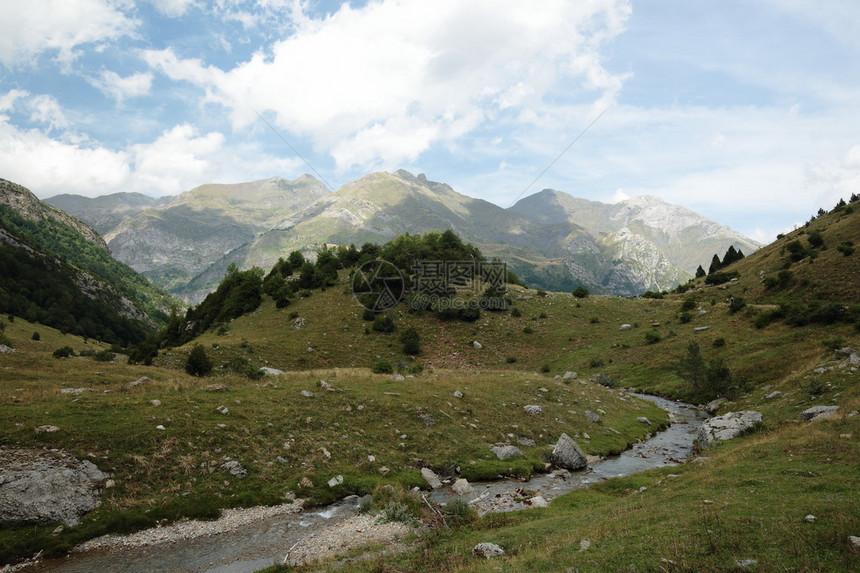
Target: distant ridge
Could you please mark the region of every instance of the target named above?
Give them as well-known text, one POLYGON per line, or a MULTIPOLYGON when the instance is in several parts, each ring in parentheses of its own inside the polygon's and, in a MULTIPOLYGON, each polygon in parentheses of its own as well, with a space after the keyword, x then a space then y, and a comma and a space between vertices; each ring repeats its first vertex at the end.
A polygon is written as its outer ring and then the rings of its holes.
MULTIPOLYGON (((754 241, 686 209, 652 197, 637 197, 612 205, 580 199, 550 188, 523 199, 508 209, 457 192, 449 185, 401 170, 372 173, 329 193, 324 184, 307 174, 291 182, 277 177, 248 183, 203 185, 171 199, 168 203, 139 209, 140 197, 129 196, 128 205, 122 206, 123 197, 112 196, 112 214, 131 213, 104 235, 118 258, 187 301, 197 302, 217 284, 229 264, 269 267, 280 257, 294 250, 312 252, 324 244, 383 243, 401 234, 451 229, 492 257, 503 258, 526 283, 550 290, 567 291, 581 285, 596 293, 631 295, 650 290, 667 290, 692 277, 698 265, 707 265, 713 255, 733 246, 748 254, 760 247, 754 241)), ((76 209, 70 212, 88 221, 96 216, 65 196, 62 203, 76 209)))

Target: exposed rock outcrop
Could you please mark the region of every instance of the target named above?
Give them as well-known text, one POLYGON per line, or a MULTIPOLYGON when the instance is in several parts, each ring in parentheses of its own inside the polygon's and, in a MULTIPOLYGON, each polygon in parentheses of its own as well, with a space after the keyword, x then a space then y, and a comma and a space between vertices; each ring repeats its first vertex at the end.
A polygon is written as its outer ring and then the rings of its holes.
POLYGON ((47 524, 59 522, 69 526, 77 525, 85 514, 100 505, 99 486, 109 477, 88 460, 80 461, 66 453, 46 450, 12 449, 0 449, 0 525, 29 524, 47 524))

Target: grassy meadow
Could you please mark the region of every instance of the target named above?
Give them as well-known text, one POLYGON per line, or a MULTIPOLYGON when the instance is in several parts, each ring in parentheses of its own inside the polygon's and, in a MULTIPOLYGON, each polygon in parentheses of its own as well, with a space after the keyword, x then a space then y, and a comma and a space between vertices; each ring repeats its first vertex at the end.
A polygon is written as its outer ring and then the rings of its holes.
POLYGON ((700 280, 686 292, 655 298, 585 297, 511 287, 515 311, 482 313, 476 322, 448 321, 400 306, 390 311, 396 332, 376 333, 349 291, 347 280, 280 309, 269 298, 256 310, 202 335, 191 344, 161 352, 152 366, 129 365, 122 354, 110 363, 88 357, 54 358, 52 352, 67 345, 77 352, 105 350, 106 346, 5 316, 3 334, 18 352, 0 356, 0 446, 62 448, 112 474, 115 486, 104 491, 103 503, 78 526, 51 536, 55 525, 0 529, 0 563, 37 552, 59 554, 75 543, 105 532, 128 531, 185 517, 215 517, 221 508, 279 503, 289 491, 315 505, 355 493, 378 493, 383 484, 426 487, 418 470, 427 465, 446 477, 459 474, 471 481, 505 476, 522 478, 544 469, 548 453, 562 431, 568 433, 591 455, 615 454, 651 431, 637 417, 665 425, 668 416, 653 405, 623 395, 623 387, 694 401, 701 395, 676 373, 676 363, 693 340, 706 360, 723 359, 744 391, 738 399, 721 407, 720 413, 748 409, 762 411, 765 424, 753 433, 718 445, 689 463, 608 481, 558 498, 547 508, 463 520, 462 526, 432 528, 408 550, 396 555, 348 556, 329 565, 336 570, 413 571, 736 571, 746 559, 754 571, 860 571, 860 556, 849 547, 848 535, 860 536, 860 417, 848 414, 860 408, 859 373, 834 351, 847 346, 860 351, 860 331, 852 321, 763 324, 761 317, 785 304, 855 304, 860 298, 860 257, 835 247, 859 240, 858 213, 841 211, 820 218, 733 265, 738 280, 711 287, 700 280), (215 366, 211 377, 189 377, 182 368, 193 344, 200 343, 215 366), (522 458, 500 462, 490 453, 490 445, 517 442, 521 436, 535 441, 522 458), (821 404, 841 407, 835 419, 811 423, 799 421, 802 409, 821 404), (790 261, 792 240, 806 245, 813 230, 822 234, 826 243, 798 261, 790 261), (487 561, 472 557, 471 548, 482 540, 500 544, 507 556, 487 561), (236 362, 286 371, 254 380, 230 372, 236 362), (412 327, 419 334, 421 353, 406 355, 398 334, 412 327), (381 359, 389 362, 400 377, 370 372, 381 359), (235 459, 248 471, 245 477, 234 476, 222 465, 235 459), (599 425, 583 417, 586 409, 602 413, 599 425), (542 406, 539 417, 523 411, 528 403, 542 406), (37 434, 35 428, 50 424, 61 430, 37 434), (334 488, 326 483, 337 474, 345 479, 334 488), (144 375, 151 380, 131 388, 126 386, 144 375), (578 372, 577 380, 561 379, 566 371, 578 372))

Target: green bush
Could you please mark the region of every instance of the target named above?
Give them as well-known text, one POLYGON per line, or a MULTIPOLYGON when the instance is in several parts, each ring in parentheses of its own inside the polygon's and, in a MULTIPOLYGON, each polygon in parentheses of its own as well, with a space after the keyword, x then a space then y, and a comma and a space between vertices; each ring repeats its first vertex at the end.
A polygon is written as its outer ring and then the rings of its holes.
POLYGON ((696 308, 698 303, 697 298, 693 295, 688 295, 682 303, 681 307, 681 311, 691 311, 696 308))
POLYGON ((514 356, 509 356, 506 358, 506 362, 510 364, 516 363, 517 362, 517 358, 514 356))
POLYGON ((34 341, 40 341, 40 335, 38 331, 34 331, 31 338, 34 341))
POLYGON ((190 352, 185 364, 185 371, 192 376, 202 377, 210 374, 212 370, 212 364, 203 346, 197 343, 190 352))
POLYGON ((692 321, 693 317, 692 313, 685 311, 686 312, 681 312, 679 315, 679 319, 680 323, 684 324, 688 323, 692 321))
POLYGON ((518 307, 513 307, 511 310, 511 316, 515 318, 521 317, 522 316, 522 312, 520 311, 518 307))
POLYGON ((64 346, 57 349, 52 353, 53 357, 58 358, 64 358, 73 357, 75 354, 74 350, 69 346, 64 346))
POLYGON ((523 328, 523 333, 526 334, 531 334, 535 331, 534 330, 530 325, 529 327, 528 325, 523 328))
POLYGON ((605 365, 604 361, 600 358, 596 357, 594 357, 590 359, 589 366, 592 368, 599 368, 604 366, 605 365))
POLYGON ((362 315, 362 319, 369 322, 374 321, 377 315, 374 311, 368 308, 365 308, 362 315))
POLYGON ((543 373, 549 373, 551 370, 550 365, 546 363, 545 363, 541 366, 540 371, 543 373))
POLYGON ((380 359, 372 365, 371 370, 373 373, 382 374, 390 374, 394 372, 393 368, 391 364, 388 360, 384 359, 380 359))
POLYGON ((572 291, 572 295, 577 298, 587 298, 590 294, 588 289, 584 286, 580 286, 572 291))
POLYGON ((654 331, 650 331, 645 333, 645 339, 646 343, 651 344, 656 344, 662 340, 660 334, 654 331))
POLYGON ((420 342, 420 338, 419 334, 415 328, 410 328, 400 334, 400 341, 403 345, 403 353, 410 355, 417 355, 421 353, 420 342))
POLYGON ((716 272, 708 275, 705 280, 706 284, 711 285, 716 285, 725 283, 730 281, 735 278, 739 278, 739 273, 736 271, 731 271, 729 272, 716 272))
POLYGON ((395 330, 395 326, 393 318, 387 314, 385 315, 380 315, 375 317, 372 327, 374 331, 385 333, 390 333, 395 330))
POLYGON ((715 339, 712 344, 715 348, 723 347, 727 344, 725 338, 720 337, 720 338, 715 339))
POLYGON ((94 361, 101 362, 112 362, 115 358, 115 354, 108 350, 101 350, 101 351, 94 353, 92 357, 94 361))
POLYGON ((677 374, 690 384, 691 390, 696 397, 705 400, 710 400, 715 398, 722 397, 732 400, 737 398, 743 389, 743 385, 735 381, 728 365, 722 358, 715 358, 706 362, 701 353, 698 343, 692 341, 688 344, 686 354, 679 358, 676 367, 677 374))
POLYGON ((738 312, 746 307, 746 303, 744 299, 740 297, 733 297, 729 305, 729 311, 733 314, 738 312))

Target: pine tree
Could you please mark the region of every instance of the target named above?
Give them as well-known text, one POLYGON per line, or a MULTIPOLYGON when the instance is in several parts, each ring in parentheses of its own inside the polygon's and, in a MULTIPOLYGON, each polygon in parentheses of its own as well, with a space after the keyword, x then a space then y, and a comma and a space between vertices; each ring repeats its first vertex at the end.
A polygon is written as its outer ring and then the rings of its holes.
POLYGON ((708 270, 709 275, 719 271, 722 268, 722 264, 718 255, 714 254, 711 264, 708 270))
POLYGON ((696 271, 695 276, 697 278, 701 278, 707 275, 705 271, 701 265, 699 265, 696 271))
POLYGON ((185 365, 185 369, 188 374, 199 377, 206 376, 211 373, 213 367, 211 362, 207 355, 203 346, 197 343, 193 348, 189 355, 185 365))

